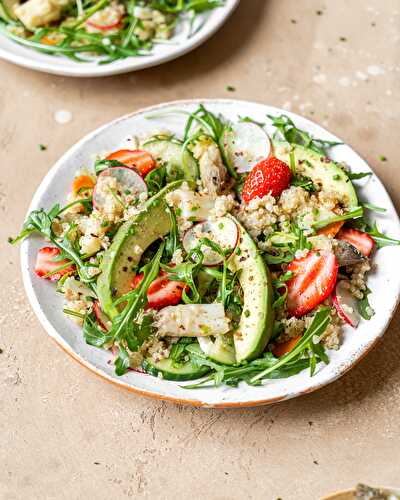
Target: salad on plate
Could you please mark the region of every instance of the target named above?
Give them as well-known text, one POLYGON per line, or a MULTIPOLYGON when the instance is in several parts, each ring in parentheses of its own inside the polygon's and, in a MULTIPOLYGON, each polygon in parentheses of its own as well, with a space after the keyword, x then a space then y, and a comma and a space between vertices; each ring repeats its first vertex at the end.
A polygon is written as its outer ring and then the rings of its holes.
MULTIPOLYGON (((352 173, 350 166, 331 160, 328 152, 339 143, 321 140, 300 129, 287 115, 265 116, 276 132, 268 135, 264 124, 242 116, 233 122, 200 106, 193 112, 170 108, 165 113, 187 116, 180 136, 164 129, 132 136, 129 148, 98 153, 91 168, 80 168, 67 188, 67 203, 30 212, 20 234, 9 242, 15 243, 38 232, 47 242, 38 252, 34 272, 65 298, 64 314, 80 325, 87 344, 108 350, 118 376, 134 370, 169 380, 191 381, 186 388, 264 384, 267 379, 288 378, 308 369, 310 377, 329 363, 329 351, 340 348, 345 324, 355 330, 360 322, 370 319, 375 313, 369 303, 368 273, 373 269, 374 254, 381 246, 400 245, 400 241, 383 234, 369 218, 372 213, 386 210, 359 200, 353 180, 368 179, 372 172, 352 173)), ((149 122, 161 114, 148 114, 149 122)))
POLYGON ((207 21, 207 12, 224 5, 224 0, 24 0, 0 0, 0 30, 3 35, 26 47, 49 55, 62 55, 78 62, 96 60, 101 64, 106 64, 129 57, 138 57, 151 54, 152 47, 156 44, 176 44, 181 40, 193 37, 207 21))

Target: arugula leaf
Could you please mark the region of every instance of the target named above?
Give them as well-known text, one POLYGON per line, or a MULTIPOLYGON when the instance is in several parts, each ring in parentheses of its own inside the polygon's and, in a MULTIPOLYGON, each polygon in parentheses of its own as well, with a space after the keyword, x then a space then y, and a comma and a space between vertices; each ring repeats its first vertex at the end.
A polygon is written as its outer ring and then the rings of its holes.
POLYGON ((201 267, 203 258, 202 252, 198 251, 197 255, 199 259, 195 263, 191 262, 185 262, 174 267, 173 268, 163 264, 161 264, 161 268, 168 273, 168 280, 182 281, 187 284, 190 290, 190 296, 184 287, 182 294, 182 301, 187 304, 199 303, 201 302, 201 298, 195 282, 195 278, 201 267))
POLYGON ((145 178, 145 182, 148 188, 150 196, 159 192, 166 184, 167 169, 165 165, 161 165, 161 166, 153 170, 147 174, 145 178))
POLYGON ((363 178, 372 175, 372 172, 365 172, 357 173, 347 172, 347 175, 350 180, 355 180, 363 178))
POLYGON ((375 312, 371 307, 369 303, 368 296, 371 292, 372 291, 368 288, 365 289, 363 298, 358 301, 358 310, 361 316, 366 320, 370 320, 373 316, 375 312))
POLYGON ((108 334, 99 328, 96 323, 89 314, 84 317, 83 328, 83 332, 84 338, 87 344, 97 347, 102 347, 108 343, 112 340, 112 336, 108 334))
POLYGON ((376 221, 372 226, 365 224, 363 230, 369 234, 374 240, 376 242, 377 248, 381 248, 387 246, 393 246, 400 245, 400 240, 392 238, 387 236, 383 233, 379 231, 376 221))
POLYGON ((279 308, 285 304, 287 298, 288 292, 288 287, 286 283, 289 280, 293 277, 293 273, 290 271, 288 271, 282 275, 277 279, 272 281, 274 292, 275 299, 272 305, 273 309, 279 308), (283 290, 283 293, 280 291, 283 290))
POLYGON ((224 0, 151 0, 150 4, 151 8, 163 11, 169 13, 178 13, 184 11, 188 11, 192 10, 198 13, 207 10, 213 9, 220 6, 224 5, 224 0))
POLYGON ((301 129, 297 128, 291 118, 283 114, 279 116, 267 115, 272 122, 272 124, 277 130, 277 136, 290 144, 295 144, 303 146, 312 150, 324 156, 327 156, 327 150, 334 146, 342 144, 342 142, 328 141, 315 138, 307 132, 301 129))
POLYGON ((148 119, 158 118, 166 114, 182 114, 188 116, 184 131, 182 150, 182 154, 189 144, 198 138, 203 135, 210 137, 215 142, 219 149, 223 162, 231 177, 236 179, 238 175, 235 169, 231 165, 225 147, 224 141, 225 133, 229 131, 230 127, 229 123, 225 122, 222 116, 218 116, 209 111, 201 104, 198 109, 191 113, 180 109, 171 109, 164 112, 147 115, 148 119), (201 128, 191 132, 194 124, 201 128))
POLYGON ((126 165, 117 160, 98 159, 100 160, 96 160, 95 165, 95 172, 97 176, 104 170, 114 167, 126 167, 126 165))
POLYGON ((47 212, 42 209, 32 211, 29 215, 23 226, 20 234, 15 238, 9 238, 9 243, 14 244, 24 239, 31 234, 37 232, 42 234, 45 238, 52 239, 52 224, 55 218, 58 214, 60 210, 59 204, 55 204, 50 210, 51 211, 47 212))
POLYGON ((117 357, 114 362, 116 375, 121 376, 125 374, 128 370, 130 366, 130 357, 126 349, 121 345, 119 345, 119 352, 117 357))
POLYGON ((303 176, 294 176, 291 181, 291 185, 299 187, 301 187, 307 191, 311 192, 315 192, 317 190, 312 180, 303 176))
POLYGON ((315 315, 311 324, 293 350, 280 358, 276 358, 271 352, 264 353, 263 357, 250 362, 234 366, 221 365, 211 360, 203 353, 187 348, 192 363, 196 366, 206 366, 214 370, 211 374, 194 384, 183 386, 187 389, 208 388, 217 386, 223 383, 232 386, 237 386, 240 381, 244 381, 250 385, 260 385, 262 379, 286 378, 296 374, 308 367, 314 374, 316 365, 321 361, 328 363, 329 359, 326 354, 324 348, 314 341, 323 334, 330 322, 330 308, 321 308, 315 315))
POLYGON ((252 123, 257 125, 261 128, 263 128, 265 127, 265 123, 261 122, 255 120, 250 117, 246 116, 240 116, 239 114, 239 122, 248 123, 252 123))
POLYGON ((368 209, 369 210, 380 213, 384 213, 387 212, 387 209, 382 207, 377 206, 366 202, 365 202, 361 204, 363 207, 368 209))
POLYGON ((170 262, 176 250, 181 247, 178 230, 176 216, 174 210, 168 206, 168 212, 170 217, 171 229, 166 239, 165 250, 165 257, 167 262, 170 262))
POLYGON ((114 306, 122 304, 126 304, 121 313, 116 316, 113 320, 112 326, 109 333, 110 333, 116 341, 126 340, 126 335, 132 336, 133 333, 130 329, 130 325, 137 315, 147 302, 147 292, 148 288, 158 275, 160 266, 160 261, 165 247, 165 243, 162 243, 159 248, 152 261, 145 265, 142 269, 144 276, 138 287, 114 301, 114 306))
POLYGON ((328 219, 317 221, 317 222, 313 224, 313 228, 316 230, 320 229, 332 223, 346 220, 358 218, 363 216, 363 208, 364 207, 360 206, 359 207, 355 207, 345 214, 336 216, 337 217, 332 217, 328 219))
POLYGON ((253 377, 250 381, 256 381, 263 378, 276 369, 281 367, 291 361, 297 356, 302 353, 309 343, 315 337, 320 337, 330 323, 330 308, 321 308, 315 315, 311 324, 307 329, 302 337, 296 345, 293 350, 281 357, 275 364, 253 377))

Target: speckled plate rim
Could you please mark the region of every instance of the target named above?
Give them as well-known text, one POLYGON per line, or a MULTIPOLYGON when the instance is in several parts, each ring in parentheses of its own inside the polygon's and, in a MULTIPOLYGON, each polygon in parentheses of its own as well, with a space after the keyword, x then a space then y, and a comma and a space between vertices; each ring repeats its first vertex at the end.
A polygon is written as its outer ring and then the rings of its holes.
MULTIPOLYGON (((259 387, 260 397, 239 401, 225 401, 223 397, 218 401, 206 401, 210 398, 179 397, 169 394, 167 390, 163 393, 138 387, 121 378, 117 378, 100 369, 74 351, 48 319, 41 305, 33 286, 32 271, 29 265, 29 240, 25 240, 21 246, 21 265, 24 285, 30 302, 35 313, 46 331, 60 346, 68 354, 82 365, 104 379, 137 394, 162 400, 202 407, 226 408, 237 407, 251 407, 272 404, 312 392, 336 380, 345 373, 370 352, 383 335, 398 305, 400 296, 400 278, 396 283, 388 300, 389 308, 385 317, 380 319, 380 326, 372 340, 367 343, 350 359, 345 360, 339 364, 336 371, 326 376, 309 378, 307 386, 300 389, 288 391, 273 397, 265 397, 268 386, 259 387)), ((202 102, 206 106, 230 106, 234 108, 241 106, 247 106, 251 108, 265 108, 267 112, 277 113, 284 112, 303 127, 311 129, 317 128, 320 133, 324 132, 323 138, 340 141, 340 139, 316 124, 298 115, 260 103, 228 99, 193 99, 174 101, 147 107, 121 117, 102 126, 85 136, 67 151, 49 171, 38 188, 32 200, 28 212, 41 206, 40 200, 64 163, 87 144, 99 137, 110 127, 117 127, 123 122, 168 108, 195 106, 202 102)), ((400 224, 398 216, 389 196, 380 180, 374 175, 375 186, 386 196, 385 203, 391 215, 390 222, 396 229, 396 235, 400 235, 400 224)), ((361 165, 355 171, 372 170, 361 157, 348 146, 338 146, 348 148, 361 165)), ((396 258, 400 258, 400 247, 385 247, 396 250, 396 258)), ((211 388, 207 392, 216 390, 211 388)), ((167 384, 175 384, 173 381, 167 384)))
POLYGON ((174 45, 154 45, 153 53, 147 56, 133 57, 118 61, 105 65, 99 65, 95 63, 79 63, 66 58, 59 58, 34 51, 8 39, 0 33, 0 58, 17 65, 34 70, 57 75, 75 77, 103 77, 131 72, 159 65, 177 58, 193 50, 202 44, 218 31, 236 9, 241 0, 226 0, 226 4, 209 13, 209 17, 199 31, 190 38, 174 45))

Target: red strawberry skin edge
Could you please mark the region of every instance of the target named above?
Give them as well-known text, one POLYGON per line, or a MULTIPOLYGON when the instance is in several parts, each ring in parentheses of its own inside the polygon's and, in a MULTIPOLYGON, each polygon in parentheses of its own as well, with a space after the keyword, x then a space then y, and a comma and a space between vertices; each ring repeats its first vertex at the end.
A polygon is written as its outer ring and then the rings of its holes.
POLYGON ((261 198, 266 195, 270 194, 275 197, 279 196, 289 185, 291 180, 292 174, 288 165, 275 157, 271 157, 261 161, 252 169, 245 182, 243 187, 242 196, 245 203, 249 203, 253 198, 257 197, 261 198))
POLYGON ((318 305, 328 298, 333 291, 337 280, 339 266, 336 258, 333 253, 322 254, 319 262, 317 266, 307 270, 307 261, 312 257, 317 256, 316 252, 309 252, 305 257, 292 261, 288 267, 288 271, 292 271, 294 274, 293 278, 287 283, 289 292, 287 305, 289 314, 297 317, 301 317, 310 312, 318 305), (292 293, 291 289, 296 287, 298 280, 302 280, 305 284, 298 294, 292 293))

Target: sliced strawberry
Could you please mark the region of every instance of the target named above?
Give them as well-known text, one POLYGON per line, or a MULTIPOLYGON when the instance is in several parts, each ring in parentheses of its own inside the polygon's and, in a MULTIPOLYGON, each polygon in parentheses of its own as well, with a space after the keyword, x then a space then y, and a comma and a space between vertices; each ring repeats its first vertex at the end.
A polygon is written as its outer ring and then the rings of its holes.
MULTIPOLYGON (((159 275, 150 285, 148 289, 147 296, 148 302, 146 308, 149 308, 159 310, 165 307, 179 304, 182 298, 183 289, 188 286, 183 282, 169 280, 166 273, 162 270, 159 275)), ((137 288, 140 284, 143 278, 143 273, 138 273, 133 280, 132 288, 137 288)))
POLYGON ((107 156, 106 160, 116 160, 125 165, 129 167, 137 169, 140 174, 144 177, 152 170, 156 167, 156 163, 151 154, 145 151, 141 150, 119 150, 114 152, 107 156))
POLYGON ((39 250, 37 255, 35 267, 35 272, 37 276, 41 277, 45 277, 53 281, 57 281, 64 275, 73 271, 74 271, 75 267, 73 265, 57 271, 55 270, 68 263, 69 261, 65 259, 56 261, 54 260, 60 253, 60 249, 53 247, 44 247, 39 250), (45 276, 54 271, 56 271, 48 276, 45 276))
POLYGON ((314 309, 319 304, 325 300, 331 293, 335 285, 338 271, 338 263, 334 254, 330 252, 324 251, 322 252, 310 252, 304 257, 300 259, 296 259, 289 264, 288 268, 293 274, 292 279, 287 283, 288 289, 287 307, 290 315, 300 317, 314 309))
POLYGON ((282 192, 285 189, 289 186, 291 178, 291 171, 288 165, 275 157, 271 157, 261 161, 252 169, 245 182, 243 187, 242 196, 245 203, 249 203, 253 198, 258 197, 262 198, 264 195, 270 194, 275 197, 279 196, 282 192))
POLYGON ((349 243, 359 250, 364 256, 368 257, 375 245, 374 241, 369 234, 360 231, 355 229, 349 228, 342 228, 339 232, 337 236, 338 240, 343 240, 349 243))

